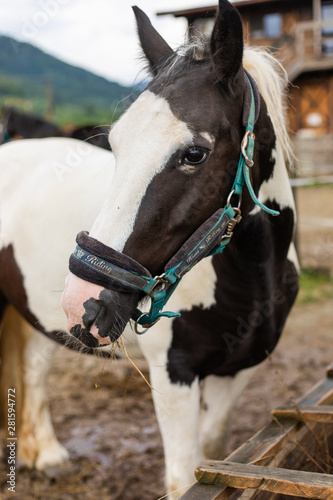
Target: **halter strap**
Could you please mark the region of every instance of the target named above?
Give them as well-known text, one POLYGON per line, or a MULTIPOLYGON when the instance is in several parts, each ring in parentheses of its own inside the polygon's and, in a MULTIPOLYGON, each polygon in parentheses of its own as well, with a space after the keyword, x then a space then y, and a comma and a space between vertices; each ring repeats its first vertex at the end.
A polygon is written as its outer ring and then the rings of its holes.
POLYGON ((151 299, 150 311, 146 312, 136 309, 132 317, 135 322, 135 331, 139 334, 143 333, 152 326, 162 317, 175 318, 181 314, 163 310, 168 301, 184 275, 191 270, 193 266, 205 257, 222 253, 231 240, 234 228, 241 220, 240 206, 244 185, 246 185, 253 202, 262 209, 275 217, 279 212, 269 209, 258 200, 251 183, 250 170, 253 166, 255 136, 253 132, 254 126, 259 114, 259 93, 255 83, 248 73, 245 73, 246 87, 244 98, 243 119, 247 119, 245 134, 242 141, 240 157, 234 182, 225 206, 217 212, 199 227, 167 264, 162 275, 153 278, 147 269, 129 257, 106 246, 91 237, 85 232, 81 232, 77 237, 77 246, 70 258, 69 268, 71 272, 81 278, 109 289, 126 293, 137 293, 139 299, 142 294, 148 295, 151 299), (239 204, 237 208, 231 206, 231 199, 234 194, 239 196, 239 204), (139 325, 143 326, 144 330, 139 330, 139 325))
POLYGON ((241 145, 241 152, 236 175, 233 187, 234 193, 235 194, 241 197, 243 189, 245 183, 248 189, 250 195, 255 204, 271 215, 276 216, 280 214, 280 212, 270 209, 259 201, 253 189, 250 177, 250 169, 254 164, 253 157, 254 159, 254 146, 255 136, 253 132, 256 121, 258 117, 256 113, 256 101, 258 101, 258 92, 257 87, 252 77, 246 71, 246 77, 251 95, 251 103, 248 121, 246 126, 246 130, 241 145))
POLYGON ((260 94, 257 86, 255 81, 252 76, 248 73, 246 69, 244 69, 245 77, 245 88, 243 102, 243 113, 242 122, 245 129, 253 118, 250 115, 252 109, 252 98, 254 99, 255 113, 253 124, 257 122, 260 112, 260 94))

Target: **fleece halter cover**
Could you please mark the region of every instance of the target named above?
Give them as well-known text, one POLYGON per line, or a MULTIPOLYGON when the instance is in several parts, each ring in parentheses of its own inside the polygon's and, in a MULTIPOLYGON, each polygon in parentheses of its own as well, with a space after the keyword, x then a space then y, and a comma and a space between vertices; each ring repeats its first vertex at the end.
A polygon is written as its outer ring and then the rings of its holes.
POLYGON ((69 268, 72 273, 85 280, 117 292, 138 294, 138 302, 145 294, 151 298, 150 312, 143 313, 137 308, 132 317, 135 322, 135 332, 144 333, 162 317, 180 317, 179 313, 163 311, 167 302, 182 278, 192 267, 205 257, 222 253, 224 249, 231 240, 233 228, 241 219, 240 204, 244 185, 246 185, 252 199, 256 205, 272 215, 279 215, 279 212, 270 209, 260 203, 255 194, 251 184, 249 169, 253 166, 254 146, 255 137, 253 131, 260 109, 260 96, 255 82, 251 76, 246 72, 245 76, 246 80, 243 108, 243 124, 245 128, 245 134, 242 141, 240 157, 233 186, 225 206, 217 211, 196 230, 166 265, 162 275, 153 278, 148 270, 133 259, 109 247, 89 236, 87 232, 79 233, 76 240, 77 246, 70 258, 69 268), (232 207, 230 202, 233 195, 237 195, 240 199, 238 208, 232 207), (142 325, 144 329, 140 331, 138 325, 142 325))

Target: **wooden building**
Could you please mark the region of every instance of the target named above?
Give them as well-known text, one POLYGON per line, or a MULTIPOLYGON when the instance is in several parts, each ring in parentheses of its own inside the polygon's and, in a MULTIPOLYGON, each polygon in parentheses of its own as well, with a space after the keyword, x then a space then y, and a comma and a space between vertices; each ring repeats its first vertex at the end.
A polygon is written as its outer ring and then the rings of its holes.
MULTIPOLYGON (((245 38, 249 44, 268 47, 280 60, 284 66, 293 85, 290 88, 290 109, 289 118, 291 130, 295 132, 302 131, 324 134, 333 134, 333 0, 234 0, 233 3, 240 13, 243 20, 245 38)), ((207 34, 211 31, 217 10, 217 4, 210 7, 196 8, 186 10, 158 13, 158 15, 172 14, 176 17, 184 17, 188 20, 190 38, 198 30, 207 34)))

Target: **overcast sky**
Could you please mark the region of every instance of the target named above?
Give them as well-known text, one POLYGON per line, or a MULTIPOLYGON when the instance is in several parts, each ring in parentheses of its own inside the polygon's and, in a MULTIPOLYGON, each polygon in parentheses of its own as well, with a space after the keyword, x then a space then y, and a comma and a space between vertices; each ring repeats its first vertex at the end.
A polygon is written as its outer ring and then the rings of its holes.
POLYGON ((172 16, 157 17, 156 12, 203 6, 214 5, 214 0, 49 0, 0 0, 0 34, 8 35, 21 41, 26 41, 63 60, 125 85, 131 85, 141 78, 140 72, 142 65, 139 60, 139 54, 135 23, 131 5, 136 4, 146 12, 157 29, 173 48, 183 43, 187 25, 183 18, 176 19, 172 16))

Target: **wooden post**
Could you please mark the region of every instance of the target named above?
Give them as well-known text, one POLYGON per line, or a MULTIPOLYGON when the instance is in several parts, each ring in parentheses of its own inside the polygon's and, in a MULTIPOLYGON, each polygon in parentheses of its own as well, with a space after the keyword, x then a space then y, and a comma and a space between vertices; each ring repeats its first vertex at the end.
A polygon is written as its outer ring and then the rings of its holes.
POLYGON ((313 0, 313 20, 317 21, 321 21, 322 16, 321 13, 321 0, 313 0))
POLYGON ((313 56, 316 58, 320 58, 322 55, 322 30, 321 23, 322 19, 321 0, 313 0, 313 18, 315 23, 313 33, 313 56))

